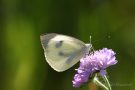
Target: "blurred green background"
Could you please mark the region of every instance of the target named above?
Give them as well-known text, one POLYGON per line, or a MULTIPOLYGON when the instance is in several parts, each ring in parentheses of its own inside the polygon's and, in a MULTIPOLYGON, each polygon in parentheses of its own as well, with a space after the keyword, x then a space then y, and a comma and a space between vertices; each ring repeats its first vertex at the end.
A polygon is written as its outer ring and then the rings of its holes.
POLYGON ((135 0, 1 0, 0 3, 0 90, 98 90, 98 88, 93 85, 85 85, 81 88, 76 88, 78 89, 72 87, 72 80, 75 73, 76 73, 74 69, 78 67, 78 64, 73 67, 65 72, 59 73, 55 71, 46 63, 40 41, 40 35, 44 33, 57 33, 69 35, 77 38, 85 42, 89 42, 89 36, 92 35, 92 43, 95 49, 100 49, 104 47, 112 48, 117 54, 118 64, 108 68, 109 79, 112 85, 112 90, 135 90, 135 44, 135 0))

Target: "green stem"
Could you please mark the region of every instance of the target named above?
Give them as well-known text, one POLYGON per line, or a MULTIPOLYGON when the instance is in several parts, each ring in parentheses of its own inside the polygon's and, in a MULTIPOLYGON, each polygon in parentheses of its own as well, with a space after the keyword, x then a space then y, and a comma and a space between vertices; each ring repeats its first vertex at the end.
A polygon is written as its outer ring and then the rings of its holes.
POLYGON ((107 85, 109 88, 109 90, 113 90, 111 88, 111 86, 105 74, 103 77, 103 78, 107 84, 107 85))
POLYGON ((95 83, 99 85, 107 90, 109 90, 105 85, 98 80, 97 76, 95 76, 93 80, 94 82, 95 83))

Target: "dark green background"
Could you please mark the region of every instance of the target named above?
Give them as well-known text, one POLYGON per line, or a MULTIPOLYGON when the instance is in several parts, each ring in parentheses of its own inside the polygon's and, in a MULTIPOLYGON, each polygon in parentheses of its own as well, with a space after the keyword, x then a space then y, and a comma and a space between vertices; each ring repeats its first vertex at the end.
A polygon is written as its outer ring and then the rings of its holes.
POLYGON ((109 79, 112 85, 113 90, 135 90, 135 0, 1 0, 0 3, 0 90, 97 90, 95 89, 89 89, 93 86, 85 85, 84 87, 77 89, 72 87, 72 79, 75 73, 74 69, 78 67, 77 65, 66 71, 61 73, 54 71, 46 62, 44 57, 43 50, 40 43, 40 35, 44 33, 57 33, 69 35, 77 38, 85 42, 89 42, 89 36, 92 35, 92 43, 95 49, 100 49, 104 47, 112 48, 117 54, 118 64, 109 68, 108 69, 109 79))

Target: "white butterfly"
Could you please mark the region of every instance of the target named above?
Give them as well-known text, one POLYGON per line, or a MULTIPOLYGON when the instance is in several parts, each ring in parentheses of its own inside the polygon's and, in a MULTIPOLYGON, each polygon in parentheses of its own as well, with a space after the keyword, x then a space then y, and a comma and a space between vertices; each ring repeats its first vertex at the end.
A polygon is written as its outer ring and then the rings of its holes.
POLYGON ((91 44, 86 44, 83 42, 75 38, 65 35, 58 34, 54 33, 50 33, 52 34, 41 35, 40 38, 42 46, 43 47, 46 60, 51 67, 55 70, 59 72, 60 72, 64 71, 68 69, 78 62, 84 55, 88 54, 91 47, 91 44))

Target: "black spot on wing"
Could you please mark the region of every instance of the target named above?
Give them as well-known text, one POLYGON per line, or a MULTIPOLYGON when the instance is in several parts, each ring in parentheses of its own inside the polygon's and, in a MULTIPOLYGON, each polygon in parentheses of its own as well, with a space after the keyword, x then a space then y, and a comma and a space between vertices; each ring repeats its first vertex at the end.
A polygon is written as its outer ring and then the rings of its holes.
POLYGON ((58 54, 59 56, 66 57, 70 55, 70 54, 60 51, 58 54))
POLYGON ((62 46, 63 42, 64 41, 58 41, 55 45, 56 48, 58 48, 62 46))
POLYGON ((41 35, 40 37, 41 43, 44 48, 47 48, 48 46, 49 41, 57 35, 58 34, 52 33, 51 34, 41 35))

